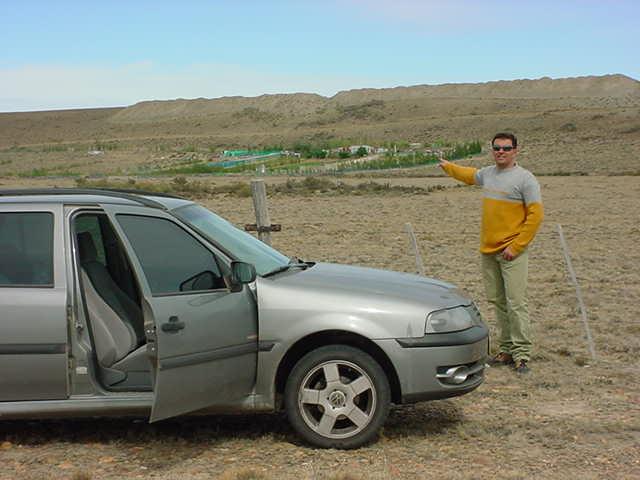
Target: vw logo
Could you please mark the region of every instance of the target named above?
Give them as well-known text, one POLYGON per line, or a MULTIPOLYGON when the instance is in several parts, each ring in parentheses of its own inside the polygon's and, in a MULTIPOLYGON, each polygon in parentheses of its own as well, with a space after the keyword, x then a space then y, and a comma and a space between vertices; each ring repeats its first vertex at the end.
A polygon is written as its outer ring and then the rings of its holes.
POLYGON ((346 400, 345 394, 341 392, 336 390, 331 393, 328 398, 329 404, 334 408, 339 408, 345 406, 346 400))

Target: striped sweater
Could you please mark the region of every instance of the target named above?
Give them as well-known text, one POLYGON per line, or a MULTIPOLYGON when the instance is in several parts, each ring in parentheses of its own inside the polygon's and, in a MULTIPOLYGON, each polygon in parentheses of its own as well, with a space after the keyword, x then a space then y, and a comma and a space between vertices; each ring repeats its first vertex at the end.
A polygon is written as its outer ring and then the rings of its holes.
POLYGON ((541 223, 544 216, 539 184, 533 174, 518 165, 502 170, 493 165, 479 169, 449 163, 443 169, 454 178, 470 185, 480 185, 483 189, 482 226, 480 251, 487 254, 496 253, 503 250, 509 246, 516 255, 522 252, 533 239, 541 223))

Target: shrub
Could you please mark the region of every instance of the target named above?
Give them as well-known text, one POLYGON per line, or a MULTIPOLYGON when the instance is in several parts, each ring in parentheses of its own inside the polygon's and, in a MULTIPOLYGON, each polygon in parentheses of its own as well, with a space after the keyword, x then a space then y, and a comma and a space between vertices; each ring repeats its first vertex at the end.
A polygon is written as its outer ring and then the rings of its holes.
POLYGON ((368 153, 367 149, 364 147, 362 146, 358 148, 355 154, 358 158, 363 157, 367 155, 368 153))

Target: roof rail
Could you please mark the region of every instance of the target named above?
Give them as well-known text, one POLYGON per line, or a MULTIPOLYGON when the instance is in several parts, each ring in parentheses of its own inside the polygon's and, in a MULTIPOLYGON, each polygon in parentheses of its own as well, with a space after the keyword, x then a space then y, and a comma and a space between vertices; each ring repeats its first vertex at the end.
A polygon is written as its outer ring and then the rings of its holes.
POLYGON ((160 203, 143 197, 142 195, 157 196, 171 198, 182 198, 175 196, 163 193, 140 191, 142 190, 106 189, 94 188, 90 189, 74 188, 48 188, 43 189, 0 189, 0 196, 61 195, 95 195, 125 199, 136 202, 148 207, 166 210, 166 207, 160 203))

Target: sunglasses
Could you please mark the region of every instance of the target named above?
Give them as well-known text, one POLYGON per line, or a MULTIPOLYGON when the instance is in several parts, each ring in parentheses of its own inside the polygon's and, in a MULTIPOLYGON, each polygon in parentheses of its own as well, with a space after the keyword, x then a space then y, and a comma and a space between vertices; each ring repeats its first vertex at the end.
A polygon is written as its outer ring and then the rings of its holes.
POLYGON ((498 152, 501 150, 502 150, 505 152, 510 152, 515 148, 512 146, 504 146, 492 145, 493 151, 498 152))

